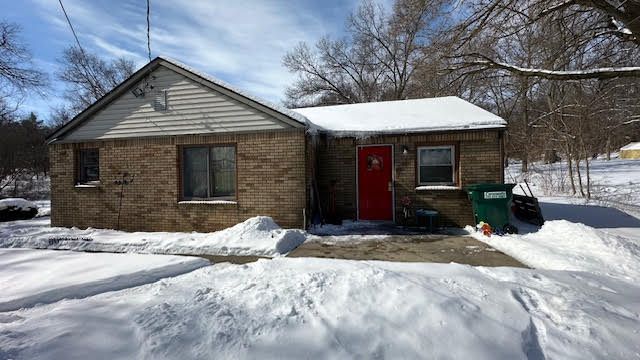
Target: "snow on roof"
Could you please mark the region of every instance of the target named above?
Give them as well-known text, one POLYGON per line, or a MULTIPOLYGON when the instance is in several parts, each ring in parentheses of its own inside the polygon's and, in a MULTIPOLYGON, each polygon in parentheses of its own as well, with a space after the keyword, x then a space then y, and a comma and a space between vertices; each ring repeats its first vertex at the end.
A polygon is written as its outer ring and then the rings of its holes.
POLYGON ((640 142, 632 142, 621 148, 620 150, 640 150, 640 142))
POLYGON ((257 103, 273 110, 289 117, 303 124, 307 123, 306 119, 298 113, 295 112, 285 107, 260 98, 234 86, 229 84, 224 81, 209 75, 176 60, 165 56, 157 56, 161 59, 181 68, 217 85, 227 89, 245 97, 257 103))
POLYGON ((450 96, 446 97, 366 103, 293 109, 304 116, 309 120, 310 130, 331 133, 336 136, 356 136, 365 134, 386 133, 401 133, 431 131, 479 129, 494 128, 504 128, 507 122, 500 117, 458 97, 450 96))

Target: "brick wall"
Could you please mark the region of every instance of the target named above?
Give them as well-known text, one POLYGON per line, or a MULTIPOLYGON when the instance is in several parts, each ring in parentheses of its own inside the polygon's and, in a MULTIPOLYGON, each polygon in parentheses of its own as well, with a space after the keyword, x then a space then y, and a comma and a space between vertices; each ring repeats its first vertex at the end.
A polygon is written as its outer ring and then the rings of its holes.
POLYGON ((357 206, 356 193, 356 145, 387 144, 394 145, 395 180, 394 184, 396 220, 402 217, 402 205, 399 200, 408 195, 413 204, 413 208, 425 208, 438 210, 440 214, 440 224, 450 226, 463 226, 474 222, 470 203, 465 192, 461 189, 455 190, 416 190, 416 173, 417 147, 422 146, 451 144, 455 145, 458 152, 459 187, 474 183, 503 183, 503 174, 501 144, 501 131, 497 130, 479 131, 376 136, 364 139, 346 138, 321 138, 315 147, 319 161, 318 172, 318 180, 321 197, 325 198, 331 182, 336 181, 336 206, 338 214, 344 219, 355 219, 357 206), (403 146, 407 146, 408 154, 403 154, 403 146))
POLYGON ((133 184, 124 187, 120 224, 120 229, 143 231, 193 231, 208 232, 228 227, 257 215, 269 215, 283 227, 303 227, 302 210, 305 206, 305 135, 303 129, 282 131, 224 135, 193 135, 104 141, 70 144, 54 144, 50 145, 52 200, 52 226, 111 228, 116 227, 121 186, 113 184, 124 171, 136 176, 133 184), (180 196, 179 173, 179 157, 181 146, 195 144, 237 144, 237 204, 178 204, 180 196), (98 147, 100 152, 100 186, 93 188, 75 188, 75 165, 77 149, 98 147))

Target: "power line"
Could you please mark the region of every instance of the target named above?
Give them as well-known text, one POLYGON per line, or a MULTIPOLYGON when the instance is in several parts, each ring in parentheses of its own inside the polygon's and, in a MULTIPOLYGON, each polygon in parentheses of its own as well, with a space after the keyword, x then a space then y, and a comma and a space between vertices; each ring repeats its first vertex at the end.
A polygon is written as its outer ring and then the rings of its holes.
POLYGON ((58 0, 63 12, 77 44, 80 52, 82 56, 80 63, 81 67, 84 69, 86 77, 88 81, 94 92, 98 92, 98 80, 95 75, 88 67, 88 66, 84 63, 88 61, 88 57, 80 43, 79 39, 73 27, 69 17, 63 4, 62 0, 58 0))
POLYGON ((147 0, 147 11, 146 15, 147 27, 147 38, 148 56, 150 62, 151 60, 151 56, 150 37, 150 0, 147 0))
POLYGON ((77 44, 80 50, 83 54, 84 56, 84 51, 80 43, 77 35, 73 27, 69 17, 66 11, 62 2, 62 0, 58 0, 64 14, 67 22, 71 30, 77 44))

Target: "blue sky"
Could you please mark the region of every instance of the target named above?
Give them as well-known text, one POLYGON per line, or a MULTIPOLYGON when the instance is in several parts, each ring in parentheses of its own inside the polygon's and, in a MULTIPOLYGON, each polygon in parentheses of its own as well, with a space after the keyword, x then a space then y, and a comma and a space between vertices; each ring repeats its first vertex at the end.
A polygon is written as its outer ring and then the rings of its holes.
MULTIPOLYGON (((346 17, 358 4, 358 0, 294 1, 229 0, 225 1, 203 0, 174 1, 166 0, 151 0, 151 38, 152 56, 161 55, 169 56, 269 100, 277 102, 283 100, 285 87, 295 79, 281 64, 282 56, 300 41, 314 42, 325 34, 337 37, 342 36, 346 17)), ((105 0, 62 0, 83 47, 106 58, 125 56, 134 60, 139 67, 148 61, 146 43, 146 0, 109 1, 105 0)), ((2 19, 17 23, 22 27, 22 39, 31 51, 36 65, 50 74, 51 86, 43 97, 34 95, 26 99, 22 107, 24 112, 33 111, 46 118, 51 106, 61 103, 64 86, 57 81, 54 75, 64 48, 73 44, 73 38, 57 0, 5 1, 2 5, 2 19)))

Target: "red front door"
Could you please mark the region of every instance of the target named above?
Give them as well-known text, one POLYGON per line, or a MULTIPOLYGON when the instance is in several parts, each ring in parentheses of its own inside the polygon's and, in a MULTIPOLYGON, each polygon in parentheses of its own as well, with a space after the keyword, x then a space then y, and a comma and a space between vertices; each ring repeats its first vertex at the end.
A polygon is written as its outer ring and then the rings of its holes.
POLYGON ((393 220, 393 195, 392 172, 392 146, 365 146, 358 148, 358 214, 360 220, 393 220))

